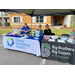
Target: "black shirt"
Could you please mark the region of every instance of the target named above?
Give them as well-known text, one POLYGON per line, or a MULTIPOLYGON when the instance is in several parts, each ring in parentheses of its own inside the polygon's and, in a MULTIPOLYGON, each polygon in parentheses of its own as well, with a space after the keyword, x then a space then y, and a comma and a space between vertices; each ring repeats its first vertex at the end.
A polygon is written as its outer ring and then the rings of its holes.
POLYGON ((51 29, 47 29, 49 30, 45 29, 44 31, 44 35, 51 35, 51 29))

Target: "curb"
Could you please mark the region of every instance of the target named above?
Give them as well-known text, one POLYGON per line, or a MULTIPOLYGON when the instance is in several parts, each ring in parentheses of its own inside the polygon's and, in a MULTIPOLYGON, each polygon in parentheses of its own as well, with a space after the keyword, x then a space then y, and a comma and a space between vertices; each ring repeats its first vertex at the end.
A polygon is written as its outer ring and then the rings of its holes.
POLYGON ((5 34, 0 34, 0 36, 3 36, 7 34, 5 34))
POLYGON ((6 35, 7 34, 2 34, 2 36, 6 35))

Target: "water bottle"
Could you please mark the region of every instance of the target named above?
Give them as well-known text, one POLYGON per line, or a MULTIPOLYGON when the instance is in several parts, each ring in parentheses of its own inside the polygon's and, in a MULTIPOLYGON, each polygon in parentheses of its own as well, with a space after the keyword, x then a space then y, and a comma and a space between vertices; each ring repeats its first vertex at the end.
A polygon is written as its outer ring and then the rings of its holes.
POLYGON ((19 29, 19 33, 20 35, 20 31, 19 29))
POLYGON ((33 33, 33 36, 35 36, 35 31, 31 32, 33 33))
POLYGON ((36 33, 36 37, 39 37, 39 31, 37 29, 36 33))

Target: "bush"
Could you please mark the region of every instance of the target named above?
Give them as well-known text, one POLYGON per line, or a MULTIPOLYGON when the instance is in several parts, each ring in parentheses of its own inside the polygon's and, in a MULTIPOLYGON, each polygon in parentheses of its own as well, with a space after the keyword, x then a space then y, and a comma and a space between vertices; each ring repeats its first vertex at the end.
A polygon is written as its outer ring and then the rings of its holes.
POLYGON ((5 23, 5 26, 10 26, 10 23, 5 23))
POLYGON ((9 27, 12 28, 12 26, 9 27))
POLYGON ((0 26, 2 26, 1 20, 0 22, 0 26))

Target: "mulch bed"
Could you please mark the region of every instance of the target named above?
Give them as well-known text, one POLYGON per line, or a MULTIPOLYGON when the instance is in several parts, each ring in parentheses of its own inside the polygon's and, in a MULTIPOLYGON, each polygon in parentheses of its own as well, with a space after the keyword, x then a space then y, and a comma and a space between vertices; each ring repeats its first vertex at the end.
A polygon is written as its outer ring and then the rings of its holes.
MULTIPOLYGON (((0 29, 19 29, 21 28, 16 28, 4 27, 0 26, 0 29)), ((72 27, 68 28, 66 27, 67 28, 61 27, 58 29, 74 29, 72 27)), ((37 28, 32 28, 32 30, 37 30, 37 28)), ((56 27, 55 27, 51 27, 49 28, 56 29, 56 27)))

